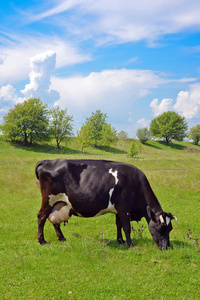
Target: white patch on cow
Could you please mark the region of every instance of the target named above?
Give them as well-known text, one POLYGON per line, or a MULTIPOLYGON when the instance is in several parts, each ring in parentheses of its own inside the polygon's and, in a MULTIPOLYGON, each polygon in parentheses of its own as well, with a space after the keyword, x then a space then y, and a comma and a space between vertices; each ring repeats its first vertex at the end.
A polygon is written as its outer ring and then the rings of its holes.
POLYGON ((96 217, 102 215, 102 214, 111 213, 117 214, 118 213, 116 209, 115 208, 114 204, 112 204, 109 200, 108 207, 107 208, 100 211, 94 216, 96 217))
POLYGON ((55 203, 59 202, 63 202, 67 203, 70 207, 71 209, 71 203, 70 203, 68 198, 66 194, 64 193, 60 193, 56 195, 51 194, 50 196, 49 194, 49 204, 52 208, 55 204, 55 203))
POLYGON ((159 217, 161 224, 165 224, 164 220, 162 215, 159 216, 159 217))
POLYGON ((119 180, 117 176, 118 174, 118 173, 117 169, 114 173, 111 168, 110 170, 109 168, 109 173, 113 175, 115 179, 115 184, 116 186, 119 180))
POLYGON ((111 188, 109 192, 110 200, 114 191, 114 188, 111 188))
POLYGON ((167 215, 166 218, 166 225, 168 226, 170 224, 171 218, 170 219, 167 215))
MULTIPOLYGON (((114 191, 114 189, 115 187, 114 187, 109 190, 109 202, 107 208, 104 209, 99 212, 95 215, 96 216, 94 217, 99 216, 103 214, 109 213, 113 213, 117 214, 117 212, 115 208, 114 204, 111 203, 111 198, 114 191)), ((113 168, 109 169, 109 173, 112 174, 115 179, 115 185, 116 186, 119 180, 117 176, 118 174, 118 170, 114 171, 111 169, 113 168)))

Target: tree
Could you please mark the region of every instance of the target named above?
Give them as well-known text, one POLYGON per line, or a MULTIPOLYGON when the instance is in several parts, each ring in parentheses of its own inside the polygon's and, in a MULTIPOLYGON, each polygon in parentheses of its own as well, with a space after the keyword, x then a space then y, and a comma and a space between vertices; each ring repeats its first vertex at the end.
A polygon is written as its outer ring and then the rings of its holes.
POLYGON ((124 131, 120 131, 118 134, 118 138, 121 139, 128 139, 128 133, 124 131))
POLYGON ((129 150, 129 156, 132 157, 133 157, 137 155, 141 152, 141 143, 136 141, 134 143, 134 140, 131 144, 131 146, 129 150))
POLYGON ((136 135, 142 144, 143 143, 144 143, 150 139, 150 133, 148 129, 147 128, 146 126, 145 128, 141 128, 137 130, 136 135))
POLYGON ((109 147, 112 142, 117 139, 117 132, 114 127, 110 126, 112 125, 107 123, 105 124, 104 125, 102 129, 102 133, 101 131, 102 135, 101 144, 104 146, 109 147))
POLYGON ((92 112, 92 116, 88 118, 86 118, 86 124, 90 126, 91 139, 91 143, 96 147, 100 144, 100 142, 102 139, 102 131, 103 127, 106 123, 106 121, 107 115, 103 113, 99 110, 96 110, 96 113, 92 112))
POLYGON ((189 139, 192 139, 193 140, 195 145, 199 145, 198 144, 200 140, 200 124, 196 124, 198 125, 191 127, 193 128, 190 128, 188 135, 189 139))
POLYGON ((150 132, 152 136, 157 138, 161 138, 165 140, 166 146, 167 144, 168 146, 172 139, 180 141, 182 141, 186 135, 186 132, 188 127, 187 122, 186 122, 184 117, 182 117, 177 113, 173 111, 167 111, 169 112, 165 112, 152 120, 150 126, 150 132))
POLYGON ((73 135, 73 127, 72 125, 73 117, 67 114, 67 109, 65 109, 63 110, 58 107, 51 109, 51 122, 50 129, 51 127, 51 132, 53 136, 56 140, 57 148, 60 149, 60 142, 69 137, 73 135))
POLYGON ((14 109, 10 109, 8 113, 3 117, 3 125, 0 127, 6 139, 10 140, 12 142, 24 142, 26 146, 32 145, 33 141, 42 141, 50 139, 49 130, 49 122, 47 105, 42 103, 39 98, 29 98, 29 99, 20 104, 15 105, 14 109))
POLYGON ((77 139, 81 146, 82 150, 83 153, 85 147, 91 143, 91 137, 90 126, 87 124, 83 124, 81 127, 80 131, 77 131, 77 139))

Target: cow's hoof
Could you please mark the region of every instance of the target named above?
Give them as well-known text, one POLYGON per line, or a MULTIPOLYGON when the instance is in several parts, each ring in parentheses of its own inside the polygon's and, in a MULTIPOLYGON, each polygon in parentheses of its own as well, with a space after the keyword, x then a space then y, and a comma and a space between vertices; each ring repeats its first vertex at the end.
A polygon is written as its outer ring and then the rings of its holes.
POLYGON ((137 247, 132 244, 132 245, 128 247, 128 250, 135 250, 137 247))
POLYGON ((59 241, 64 242, 67 240, 63 237, 64 238, 58 238, 59 241))
POLYGON ((42 246, 46 244, 49 244, 44 240, 42 241, 38 241, 40 244, 42 246))
POLYGON ((119 240, 118 238, 117 242, 120 244, 124 244, 126 242, 124 240, 120 238, 119 240))

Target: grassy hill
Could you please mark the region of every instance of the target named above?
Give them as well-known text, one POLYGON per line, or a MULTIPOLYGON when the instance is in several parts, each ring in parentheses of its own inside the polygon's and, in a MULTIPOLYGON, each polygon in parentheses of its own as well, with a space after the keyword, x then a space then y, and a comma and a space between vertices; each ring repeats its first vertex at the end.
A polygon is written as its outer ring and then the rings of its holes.
POLYGON ((130 158, 127 154, 132 140, 121 140, 112 145, 110 149, 98 149, 87 147, 84 154, 74 137, 67 145, 61 145, 62 149, 58 152, 54 143, 47 145, 38 145, 27 147, 11 145, 0 139, 0 209, 1 213, 0 230, 0 299, 143 299, 199 299, 200 255, 200 147, 187 142, 174 143, 167 147, 162 143, 151 141, 142 146, 142 152, 135 158, 130 158), (132 237, 135 249, 128 249, 126 245, 117 245, 116 238, 115 215, 109 214, 96 218, 85 219, 72 217, 63 229, 66 240, 65 244, 58 242, 52 225, 47 221, 45 228, 45 237, 51 244, 41 247, 37 242, 37 213, 41 204, 41 196, 36 184, 34 169, 37 162, 42 159, 54 159, 56 158, 77 158, 106 159, 126 162, 137 166, 145 173, 164 210, 173 213, 178 218, 177 222, 173 221, 173 230, 170 235, 171 247, 167 252, 159 250, 151 237, 145 219, 138 223, 132 221, 132 237))

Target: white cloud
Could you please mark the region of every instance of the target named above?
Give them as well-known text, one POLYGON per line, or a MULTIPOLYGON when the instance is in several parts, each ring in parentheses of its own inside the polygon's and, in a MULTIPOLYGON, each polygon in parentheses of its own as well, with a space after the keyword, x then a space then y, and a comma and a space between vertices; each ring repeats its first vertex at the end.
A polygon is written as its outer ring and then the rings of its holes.
POLYGON ((0 103, 13 103, 15 104, 23 101, 23 98, 17 96, 16 91, 16 90, 12 85, 8 84, 9 85, 3 86, 0 88, 0 103))
POLYGON ((200 84, 195 84, 190 86, 190 90, 188 91, 180 91, 178 95, 176 100, 176 104, 174 105, 174 109, 180 113, 187 119, 191 119, 200 116, 200 84))
POLYGON ((150 123, 150 121, 145 119, 146 118, 142 118, 138 120, 137 123, 139 125, 143 127, 148 127, 150 123))
POLYGON ((159 104, 158 99, 153 99, 150 105, 153 111, 155 117, 156 117, 166 111, 171 110, 175 110, 187 119, 199 118, 200 114, 200 83, 195 83, 197 84, 190 85, 190 87, 188 91, 181 91, 179 92, 174 105, 172 105, 173 100, 171 99, 163 99, 159 104))
POLYGON ((5 102, 11 102, 11 101, 15 102, 16 95, 15 94, 16 89, 14 88, 9 84, 10 85, 2 86, 0 89, 0 101, 5 102))
POLYGON ((4 61, 6 57, 6 55, 2 53, 2 55, 0 52, 0 65, 3 64, 4 61))
POLYGON ((87 0, 56 0, 54 6, 45 10, 37 14, 28 15, 28 19, 32 22, 47 18, 56 17, 61 25, 61 12, 63 15, 63 22, 62 26, 70 31, 74 34, 78 34, 81 38, 95 36, 99 42, 115 42, 119 43, 131 41, 147 40, 150 44, 154 45, 154 43, 160 36, 180 32, 187 29, 198 30, 200 26, 200 21, 199 17, 200 11, 200 3, 195 0, 188 1, 184 0, 172 0, 164 1, 156 0, 152 1, 146 0, 124 2, 120 0, 101 0, 97 1, 87 0), (73 17, 69 18, 64 17, 69 11, 73 17))
POLYGON ((164 99, 163 99, 159 105, 158 99, 153 99, 151 103, 150 102, 150 106, 152 109, 155 117, 156 117, 163 113, 164 112, 165 112, 172 109, 172 99, 166 99, 168 98, 164 99))
MULTIPOLYGON (((9 108, 16 104, 23 102, 26 99, 24 98, 18 97, 16 93, 16 89, 11 85, 9 84, 5 86, 2 86, 0 89, 0 115, 4 115, 7 111, 8 113, 9 108)), ((1 117, 0 119, 1 121, 1 117)))
POLYGON ((47 51, 51 48, 56 54, 56 68, 59 68, 91 60, 91 56, 80 53, 78 49, 69 42, 57 37, 53 36, 44 36, 42 35, 33 37, 29 36, 21 36, 4 33, 4 35, 7 35, 7 38, 1 41, 3 45, 0 49, 0 86, 10 83, 10 84, 14 84, 21 81, 27 79, 30 70, 29 66, 30 58, 40 53, 47 51))
POLYGON ((30 83, 26 85, 24 90, 20 90, 25 96, 27 98, 34 97, 38 97, 43 101, 47 100, 46 101, 50 102, 58 100, 60 94, 56 91, 49 88, 51 83, 50 78, 52 73, 55 69, 56 59, 56 54, 54 51, 48 50, 48 51, 38 54, 35 56, 31 58, 30 64, 31 70, 29 75, 30 77, 30 83))
POLYGON ((151 70, 139 70, 121 69, 119 70, 105 70, 99 73, 93 72, 85 77, 58 78, 54 77, 52 79, 51 89, 52 88, 60 93, 60 100, 55 103, 62 107, 66 107, 75 114, 79 113, 83 115, 83 111, 87 112, 99 108, 111 115, 116 117, 120 114, 123 119, 123 112, 131 111, 136 100, 149 94, 150 90, 163 83, 162 78, 151 70))

